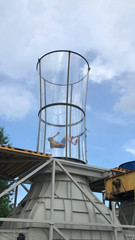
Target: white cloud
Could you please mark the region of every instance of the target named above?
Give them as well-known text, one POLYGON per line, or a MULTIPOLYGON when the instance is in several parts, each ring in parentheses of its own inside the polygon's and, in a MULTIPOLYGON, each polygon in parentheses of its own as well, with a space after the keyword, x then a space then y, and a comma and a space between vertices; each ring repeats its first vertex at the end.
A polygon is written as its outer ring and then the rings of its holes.
POLYGON ((91 64, 91 68, 90 77, 91 80, 96 82, 99 83, 103 81, 104 80, 109 80, 113 78, 114 76, 118 74, 119 73, 114 72, 116 71, 112 69, 114 68, 110 68, 110 66, 109 66, 105 63, 104 63, 102 59, 98 56, 91 64))
MULTIPOLYGON (((7 1, 1 1, 1 14, 0 25, 1 29, 0 48, 1 53, 0 68, 1 72, 6 73, 8 72, 9 76, 16 77, 25 76, 33 71, 38 57, 50 50, 65 48, 81 52, 82 53, 93 50, 105 59, 108 64, 104 66, 104 63, 93 64, 93 67, 102 75, 102 79, 105 77, 110 78, 117 73, 122 73, 126 69, 129 71, 135 71, 134 61, 135 63, 135 36, 134 25, 135 17, 134 13, 135 7, 135 2, 133 1, 129 3, 125 0, 104 2, 104 0, 99 1, 97 0, 86 1, 76 0, 63 1, 55 0, 46 1, 42 0, 38 1, 20 0, 18 4, 18 1, 9 2, 7 7, 7 1)), ((95 72, 95 78, 93 72, 93 78, 97 79, 97 72, 95 72)))
POLYGON ((128 95, 123 95, 120 99, 118 103, 114 106, 114 110, 118 112, 121 112, 127 114, 135 114, 135 93, 132 93, 128 95))
POLYGON ((134 155, 135 155, 135 149, 134 149, 127 147, 126 150, 128 152, 134 155))
POLYGON ((4 85, 0 87, 0 115, 5 117, 7 120, 11 120, 20 119, 24 117, 35 108, 35 100, 32 94, 28 91, 24 89, 22 88, 24 87, 5 85, 4 85))
POLYGON ((88 103, 86 106, 86 111, 90 112, 91 111, 91 107, 88 103))
POLYGON ((118 115, 110 113, 104 112, 99 112, 101 113, 96 113, 99 119, 100 119, 109 123, 109 124, 120 125, 125 126, 129 123, 124 118, 118 115))
MULTIPOLYGON (((95 59, 92 60, 92 56, 89 57, 89 61, 92 68, 90 74, 90 79, 97 82, 101 82, 104 80, 109 80, 126 72, 132 73, 135 72, 135 33, 134 29, 135 15, 135 1, 119 0, 109 1, 89 0, 84 1, 80 0, 70 0, 66 1, 54 0, 47 1, 41 0, 37 1, 23 0, 18 1, 9 1, 7 6, 7 1, 0 1, 0 53, 0 73, 8 75, 10 77, 18 79, 24 77, 28 78, 31 76, 36 75, 35 66, 38 58, 49 51, 57 49, 70 49, 78 52, 85 56, 85 53, 89 52, 90 54, 95 51, 97 53, 95 59)), ((131 87, 129 91, 127 92, 123 84, 124 91, 119 100, 114 107, 114 110, 125 113, 135 113, 135 109, 134 94, 131 87)), ((10 89, 9 95, 7 95, 5 90, 7 104, 12 105, 10 100, 12 95, 15 102, 19 102, 25 112, 15 113, 15 107, 14 110, 14 114, 6 114, 6 116, 13 115, 24 116, 30 107, 31 103, 32 95, 30 92, 26 91, 21 92, 20 96, 12 93, 15 91, 10 89), (21 103, 22 99, 24 103, 21 103), (23 107, 26 104, 26 108, 23 107)), ((4 107, 1 106, 1 111, 4 115, 4 107)), ((16 112, 20 110, 16 106, 16 112)), ((11 105, 10 110, 13 109, 11 105)))
POLYGON ((135 139, 132 139, 132 140, 125 144, 124 146, 124 150, 127 152, 132 153, 130 154, 135 155, 135 139))
POLYGON ((116 112, 120 112, 126 114, 135 114, 135 74, 128 74, 115 84, 115 90, 120 92, 121 94, 120 98, 116 104, 115 103, 114 109, 116 112))

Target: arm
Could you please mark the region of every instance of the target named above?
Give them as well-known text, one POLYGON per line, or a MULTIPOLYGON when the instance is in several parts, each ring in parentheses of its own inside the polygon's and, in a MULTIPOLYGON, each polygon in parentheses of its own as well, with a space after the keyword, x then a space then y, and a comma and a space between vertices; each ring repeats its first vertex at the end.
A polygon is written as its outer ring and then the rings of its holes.
POLYGON ((59 136, 60 132, 56 132, 58 133, 56 134, 50 138, 54 139, 58 134, 59 136))

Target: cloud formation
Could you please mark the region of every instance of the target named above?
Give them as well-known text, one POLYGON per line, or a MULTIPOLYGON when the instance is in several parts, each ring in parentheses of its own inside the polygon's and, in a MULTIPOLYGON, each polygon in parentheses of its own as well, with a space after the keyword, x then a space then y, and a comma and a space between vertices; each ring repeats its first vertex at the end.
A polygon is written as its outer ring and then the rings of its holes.
POLYGON ((26 90, 25 89, 23 86, 13 85, 8 85, 4 84, 1 86, 0 84, 0 116, 4 117, 7 120, 12 120, 24 118, 29 112, 35 108, 35 102, 36 102, 31 92, 26 90))
POLYGON ((104 112, 100 112, 96 113, 97 117, 101 120, 105 121, 110 124, 117 125, 125 126, 128 125, 128 121, 124 118, 118 115, 112 113, 104 112))
POLYGON ((124 145, 124 149, 125 151, 130 153, 135 156, 135 139, 130 140, 127 144, 124 145))
POLYGON ((90 73, 90 79, 95 82, 100 83, 105 80, 111 80, 114 76, 118 75, 118 73, 114 71, 116 70, 114 69, 108 65, 108 64, 103 61, 99 55, 94 61, 92 61, 91 65, 91 69, 92 69, 90 73))
POLYGON ((119 91, 120 95, 119 101, 115 104, 114 109, 114 111, 123 113, 128 115, 135 114, 135 74, 125 74, 125 76, 121 76, 123 77, 116 83, 114 84, 117 86, 115 86, 117 90, 115 91, 119 91))
MULTIPOLYGON (((135 73, 135 33, 134 29, 135 15, 135 1, 119 0, 110 1, 89 0, 84 1, 78 0, 70 0, 66 1, 54 0, 47 1, 41 0, 36 1, 24 0, 8 2, 8 7, 6 1, 0 1, 0 27, 1 31, 0 42, 0 50, 1 54, 0 59, 0 73, 7 75, 12 78, 17 80, 21 78, 28 78, 35 74, 35 66, 38 58, 47 52, 56 49, 68 49, 77 51, 86 56, 88 53, 88 59, 92 68, 90 75, 91 80, 100 83, 105 80, 112 80, 116 76, 120 77, 126 72, 131 73, 135 73), (93 52, 97 53, 93 59, 93 52)), ((135 114, 135 107, 134 94, 131 87, 128 92, 126 89, 128 80, 125 80, 122 86, 125 90, 114 107, 114 111, 130 114, 135 114)), ((28 113, 29 105, 29 101, 31 100, 32 96, 30 92, 23 91, 19 96, 13 95, 16 90, 11 88, 7 90, 9 91, 8 99, 14 96, 14 101, 25 99, 21 104, 23 104, 24 114, 19 113, 20 117, 28 113), (25 102, 27 98, 27 103, 25 102)), ((5 100, 4 97, 4 90, 1 89, 2 93, 1 97, 1 101, 5 100)), ((12 114, 18 115, 18 107, 15 112, 15 108, 12 114)), ((4 115, 4 110, 1 104, 1 111, 4 115)), ((135 80, 133 78, 131 85, 134 84, 135 80)), ((9 107, 10 100, 6 100, 9 107)), ((9 111, 8 116, 12 116, 11 112, 9 111)))
MULTIPOLYGON (((78 50, 82 53, 85 51, 95 50, 108 63, 105 69, 109 68, 109 72, 106 77, 109 77, 125 70, 134 71, 135 49, 134 40, 135 42, 135 35, 133 27, 133 23, 135 19, 134 11, 135 7, 135 2, 127 2, 126 0, 114 1, 108 1, 105 5, 103 0, 99 1, 95 0, 82 2, 81 0, 70 1, 61 1, 57 0, 53 1, 45 1, 43 0, 31 2, 30 0, 20 0, 19 3, 16 1, 7 4, 5 1, 1 2, 1 19, 0 23, 1 27, 1 42, 0 46, 1 54, 1 61, 0 68, 2 72, 6 72, 15 77, 24 75, 29 73, 32 69, 31 67, 39 57, 47 51, 61 48, 65 48, 73 50, 78 50)), ((98 62, 98 66, 103 64, 102 62, 98 62)))

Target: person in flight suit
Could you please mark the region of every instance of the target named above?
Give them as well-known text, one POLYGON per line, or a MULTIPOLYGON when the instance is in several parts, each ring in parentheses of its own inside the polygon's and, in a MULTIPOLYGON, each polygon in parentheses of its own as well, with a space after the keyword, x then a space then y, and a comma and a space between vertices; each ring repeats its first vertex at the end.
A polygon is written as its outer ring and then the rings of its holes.
MULTIPOLYGON (((66 142, 66 136, 64 136, 60 142, 54 140, 55 137, 60 134, 60 132, 56 132, 58 133, 53 136, 48 138, 48 141, 50 142, 50 146, 51 150, 53 148, 65 148, 66 142)), ((74 145, 78 144, 77 143, 77 138, 74 142, 72 141, 74 137, 72 135, 71 139, 70 137, 67 137, 67 141, 68 141, 74 145)))

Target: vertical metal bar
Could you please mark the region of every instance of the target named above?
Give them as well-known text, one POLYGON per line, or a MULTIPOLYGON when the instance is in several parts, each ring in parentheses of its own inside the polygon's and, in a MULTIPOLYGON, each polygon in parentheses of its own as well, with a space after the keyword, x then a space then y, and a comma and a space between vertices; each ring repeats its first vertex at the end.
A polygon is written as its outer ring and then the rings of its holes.
MULTIPOLYGON (((52 180, 51 195, 50 210, 50 220, 54 222, 54 199, 55 185, 55 159, 53 159, 52 170, 52 180)), ((53 225, 50 225, 49 238, 49 240, 53 240, 53 225)))
MULTIPOLYGON (((115 207, 115 203, 113 202, 111 202, 112 208, 112 214, 114 225, 115 226, 116 222, 116 216, 115 207)), ((117 231, 117 227, 115 227, 114 226, 114 240, 118 240, 117 231)))
MULTIPOLYGON (((44 140, 43 151, 45 154, 45 148, 46 150, 45 146, 46 148, 46 108, 44 109, 45 113, 45 120, 44 133, 44 140)), ((46 82, 44 79, 44 106, 46 106, 46 82)))
POLYGON ((84 139, 85 143, 85 159, 86 165, 88 161, 87 160, 87 140, 86 127, 86 119, 84 115, 84 133, 85 141, 84 139))
MULTIPOLYGON (((42 85, 41 70, 41 64, 40 59, 38 63, 39 63, 39 74, 40 88, 40 110, 42 107, 42 85)), ((39 123, 38 136, 37 149, 37 153, 39 150, 40 137, 41 127, 41 114, 43 113, 40 113, 39 118, 39 123)))
POLYGON ((88 86, 89 74, 90 68, 88 68, 88 70, 86 82, 86 88, 85 101, 84 112, 86 112, 86 108, 87 96, 88 86))
POLYGON ((105 203, 105 192, 102 192, 102 201, 104 205, 105 203))
POLYGON ((121 209, 119 203, 117 203, 119 210, 120 214, 121 213, 126 225, 130 225, 129 224, 123 211, 122 208, 121 209))
POLYGON ((38 135, 37 148, 37 152, 39 152, 39 148, 40 138, 41 124, 41 115, 40 113, 39 120, 39 124, 38 131, 38 135))
POLYGON ((80 159, 80 136, 78 136, 78 159, 80 159))
MULTIPOLYGON (((72 108, 70 105, 70 114, 69 127, 69 136, 71 139, 71 127, 72 113, 72 108)), ((71 83, 71 87, 70 100, 70 104, 72 104, 72 92, 73 86, 71 83)), ((71 142, 69 145, 69 157, 71 157, 71 142)))
MULTIPOLYGON (((84 127, 85 141, 85 161, 87 165, 87 146, 86 143, 87 145, 86 138, 87 138, 86 131, 86 119, 84 116, 84 127)), ((89 74, 90 68, 88 68, 87 78, 86 82, 87 80, 86 84, 86 88, 85 101, 84 111, 86 112, 86 106, 87 96, 88 86, 89 74)))
POLYGON ((49 240, 53 240, 53 225, 50 225, 49 232, 49 240))
POLYGON ((131 225, 135 225, 135 212, 133 212, 133 215, 131 225))
POLYGON ((41 61, 39 61, 39 70, 40 84, 40 110, 42 107, 42 83, 41 70, 41 61))
POLYGON ((51 196, 51 201, 50 208, 51 206, 50 213, 50 218, 53 222, 54 208, 54 198, 55 184, 55 159, 53 159, 52 170, 52 181, 51 196))
POLYGON ((18 186, 16 186, 15 191, 14 206, 15 209, 17 202, 18 189, 18 186))
MULTIPOLYGON (((68 63, 67 78, 67 85, 66 100, 66 104, 68 104, 68 100, 69 90, 69 79, 70 65, 70 50, 68 53, 68 63)), ((68 105, 66 105, 66 144, 65 148, 66 146, 65 151, 66 151, 65 154, 66 159, 67 157, 68 153, 67 155, 68 151, 67 147, 68 143, 67 145, 68 131, 68 105)))

